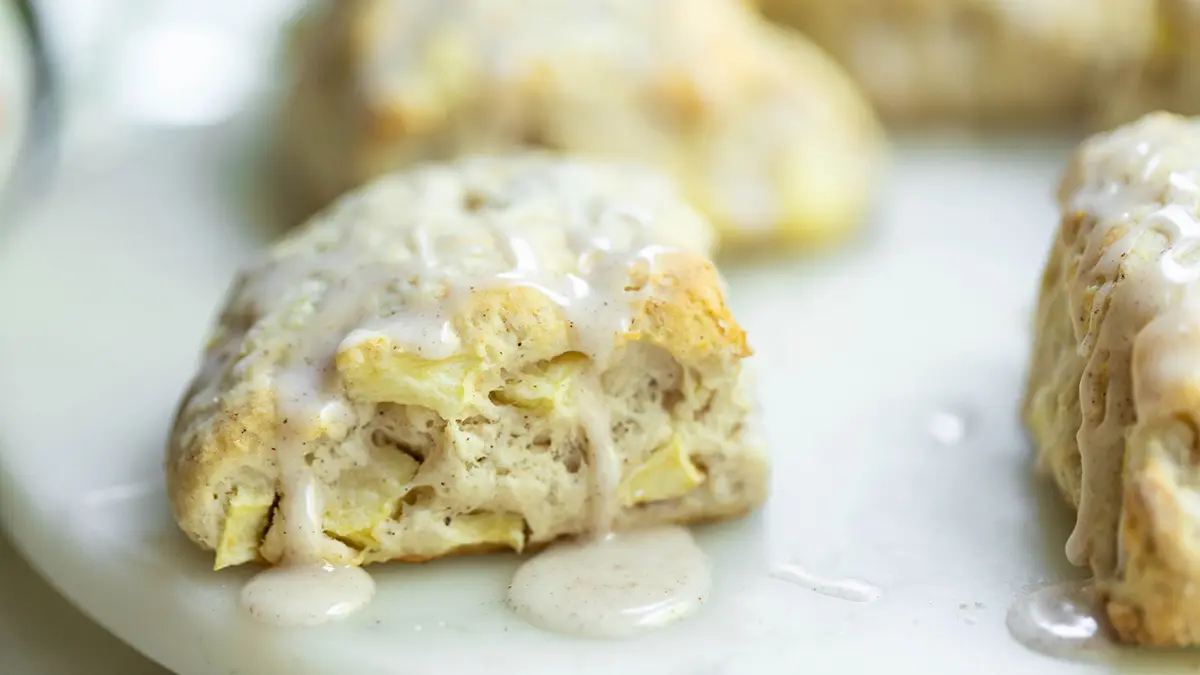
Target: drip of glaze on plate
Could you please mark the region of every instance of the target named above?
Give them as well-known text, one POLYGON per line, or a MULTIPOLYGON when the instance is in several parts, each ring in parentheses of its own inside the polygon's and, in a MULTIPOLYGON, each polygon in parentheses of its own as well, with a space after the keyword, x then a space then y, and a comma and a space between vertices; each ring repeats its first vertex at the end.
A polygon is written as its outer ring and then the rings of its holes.
POLYGON ((948 409, 943 409, 935 412, 927 419, 926 432, 933 438, 942 444, 948 446, 956 445, 964 440, 970 430, 971 419, 969 413, 960 410, 948 409))
MULTIPOLYGON (((359 567, 332 565, 323 558, 322 495, 312 464, 317 449, 344 441, 358 421, 372 414, 344 396, 333 361, 339 349, 381 333, 428 359, 451 357, 461 346, 451 320, 460 303, 480 289, 519 286, 536 288, 558 305, 572 327, 577 348, 591 358, 591 369, 576 395, 593 403, 582 405, 579 423, 589 441, 591 536, 553 546, 523 564, 510 587, 509 602, 519 615, 544 628, 588 635, 626 635, 661 625, 692 613, 707 595, 711 582, 707 559, 684 528, 668 527, 627 534, 613 534, 621 467, 615 451, 600 380, 617 337, 630 325, 634 291, 626 288, 631 273, 638 265, 653 270, 656 257, 675 249, 638 241, 615 243, 573 220, 567 227, 567 240, 577 257, 572 274, 554 274, 542 269, 530 242, 497 228, 492 234, 503 246, 510 269, 484 275, 466 268, 472 250, 443 250, 440 241, 454 238, 417 225, 412 235, 415 258, 395 263, 362 264, 372 243, 351 241, 342 249, 303 260, 277 261, 244 282, 257 284, 253 294, 266 307, 300 282, 321 278, 333 270, 356 269, 354 277, 329 286, 317 303, 306 333, 292 348, 274 382, 281 445, 278 449, 281 501, 275 517, 282 519, 283 554, 277 566, 259 574, 244 587, 241 601, 251 616, 276 625, 301 626, 344 618, 369 602, 375 590, 370 576, 359 567), (406 306, 388 316, 364 302, 379 285, 408 283, 406 306)), ((644 230, 644 216, 635 209, 610 203, 599 217, 627 219, 637 234, 644 230)))
POLYGON ((777 579, 798 585, 811 591, 839 599, 862 603, 874 602, 882 597, 882 590, 878 587, 863 581, 851 579, 828 579, 814 574, 795 563, 776 564, 771 570, 770 575, 777 579))
POLYGON ((242 588, 241 602, 252 617, 264 623, 286 627, 315 626, 347 617, 370 602, 374 594, 374 582, 370 575, 359 567, 321 564, 285 564, 259 573, 242 588))
POLYGON ((711 590, 711 573, 707 559, 686 528, 670 526, 614 534, 612 527, 618 510, 617 491, 621 468, 612 438, 611 427, 598 374, 594 372, 585 377, 576 392, 589 447, 591 527, 588 537, 557 543, 522 564, 508 588, 508 603, 523 620, 546 630, 590 637, 627 637, 671 623, 697 611, 711 590))
POLYGON ((1010 609, 1006 619, 1008 630, 1017 641, 1031 650, 1057 658, 1076 660, 1090 660, 1110 652, 1116 648, 1106 635, 1105 623, 1097 605, 1092 580, 1064 582, 1040 588, 1018 599, 1010 609))
POLYGON ((633 636, 670 623, 694 613, 711 590, 711 574, 707 559, 686 529, 678 527, 662 527, 559 543, 523 563, 514 575, 509 590, 509 603, 517 614, 532 625, 550 631, 586 636, 616 638, 633 636))
POLYGON ((333 392, 338 391, 330 347, 340 327, 350 321, 358 305, 345 286, 327 294, 321 302, 320 322, 309 339, 296 346, 286 367, 277 376, 275 383, 280 438, 276 453, 280 470, 281 496, 277 515, 283 521, 283 550, 279 564, 258 574, 242 589, 241 604, 253 618, 278 626, 312 626, 347 617, 370 602, 374 594, 374 584, 370 575, 359 567, 334 565, 323 559, 319 543, 324 535, 320 525, 325 503, 310 461, 322 438, 334 442, 344 439, 357 420, 353 406, 333 392))
POLYGON ((1126 432, 1135 424, 1149 424, 1189 409, 1180 395, 1189 390, 1186 383, 1200 373, 1200 352, 1194 346, 1200 333, 1200 301, 1194 289, 1200 274, 1200 219, 1196 216, 1200 197, 1200 171, 1188 157, 1186 148, 1176 147, 1170 120, 1155 116, 1091 140, 1076 163, 1075 192, 1061 196, 1064 217, 1081 219, 1075 237, 1081 254, 1078 271, 1070 296, 1072 314, 1086 361, 1079 390, 1083 417, 1077 437, 1083 464, 1078 517, 1065 551, 1075 565, 1090 565, 1099 578, 1111 576, 1119 567, 1117 535, 1126 432), (1130 255, 1159 255, 1157 263, 1128 269, 1122 264, 1130 255))

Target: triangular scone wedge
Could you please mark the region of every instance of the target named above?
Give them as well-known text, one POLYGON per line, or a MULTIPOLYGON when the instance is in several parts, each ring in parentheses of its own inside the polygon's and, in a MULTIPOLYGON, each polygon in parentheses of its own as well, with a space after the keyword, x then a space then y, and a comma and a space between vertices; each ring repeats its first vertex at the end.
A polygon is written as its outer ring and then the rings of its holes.
POLYGON ((1110 620, 1123 641, 1159 645, 1200 645, 1200 434, 1200 286, 1200 122, 1158 112, 1084 142, 1065 175, 1058 194, 1063 218, 1042 278, 1034 348, 1023 413, 1037 445, 1039 465, 1050 473, 1079 512, 1067 551, 1074 563, 1092 567, 1110 620))
POLYGON ((216 567, 305 556, 336 564, 426 560, 450 554, 498 549, 522 550, 611 523, 618 529, 729 518, 747 513, 765 500, 769 463, 751 437, 751 405, 741 364, 751 349, 724 301, 722 280, 707 256, 714 238, 708 224, 679 198, 664 177, 635 167, 524 156, 468 159, 387 176, 343 198, 270 250, 265 261, 240 276, 226 301, 199 374, 181 405, 169 448, 168 481, 174 516, 193 541, 216 553, 216 567))
POLYGON ((375 176, 421 161, 524 148, 547 148, 580 156, 623 158, 653 164, 675 176, 688 198, 712 219, 724 241, 744 244, 792 242, 810 246, 840 240, 856 232, 873 194, 884 137, 871 108, 839 65, 802 37, 770 24, 738 0, 339 0, 303 19, 290 44, 296 80, 281 111, 281 167, 291 175, 292 195, 312 196, 317 206, 375 176))

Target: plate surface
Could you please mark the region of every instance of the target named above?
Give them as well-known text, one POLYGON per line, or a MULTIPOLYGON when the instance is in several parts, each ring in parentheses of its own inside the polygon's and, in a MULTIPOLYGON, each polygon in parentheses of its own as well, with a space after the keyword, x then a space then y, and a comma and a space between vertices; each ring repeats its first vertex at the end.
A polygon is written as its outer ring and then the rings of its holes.
POLYGON ((18 555, 4 535, 0 532, 0 672, 22 675, 169 675, 167 671, 143 657, 82 614, 43 580, 18 555))
MULTIPOLYGON (((561 638, 525 626, 506 610, 501 598, 517 559, 503 556, 376 569, 380 595, 369 609, 343 623, 312 630, 283 631, 252 624, 235 607, 243 572, 214 573, 169 520, 161 486, 162 449, 173 407, 192 370, 210 317, 236 267, 254 256, 269 238, 252 152, 262 126, 248 117, 201 130, 115 130, 103 154, 63 157, 64 172, 0 251, 0 514, 19 547, 64 594, 118 636, 181 675, 248 672, 257 675, 603 674, 706 675, 753 673, 1047 673, 1137 668, 1152 660, 1135 653, 1120 663, 1085 665, 1051 660, 1023 649, 1005 630, 1005 614, 1015 599, 1039 583, 1078 577, 1061 553, 1072 517, 1052 490, 1030 474, 1030 449, 1016 419, 1035 282, 1056 218, 1049 199, 1067 144, 902 143, 874 225, 855 246, 820 260, 724 261, 733 305, 755 347, 775 484, 769 508, 744 521, 701 530, 699 540, 715 561, 715 593, 698 616, 636 641, 618 643, 561 638), (769 574, 779 563, 796 563, 819 577, 864 581, 882 590, 878 601, 861 603, 823 595, 769 574)), ((1178 654, 1153 659, 1163 672, 1195 670, 1200 655, 1178 654)))

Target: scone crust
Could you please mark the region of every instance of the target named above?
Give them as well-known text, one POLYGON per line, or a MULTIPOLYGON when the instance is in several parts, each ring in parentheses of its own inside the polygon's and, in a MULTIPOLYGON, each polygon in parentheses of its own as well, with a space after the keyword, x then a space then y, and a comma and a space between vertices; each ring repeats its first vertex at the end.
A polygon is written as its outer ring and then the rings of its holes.
POLYGON ((1102 588, 1110 622, 1123 642, 1163 647, 1200 645, 1200 524, 1188 509, 1200 485, 1198 442, 1194 420, 1174 420, 1144 431, 1147 441, 1130 456, 1124 483, 1121 528, 1122 547, 1125 558, 1123 576, 1102 588))
POLYGON ((1098 546, 1113 548, 1111 561, 1103 550, 1093 553, 1092 566, 1105 610, 1120 641, 1157 646, 1200 645, 1200 520, 1192 506, 1200 483, 1197 420, 1200 416, 1200 382, 1173 381, 1171 392, 1179 412, 1149 419, 1136 413, 1148 406, 1147 391, 1138 392, 1129 375, 1147 355, 1138 351, 1139 339, 1109 340, 1095 347, 1097 336, 1117 335, 1119 321, 1136 339, 1168 306, 1146 294, 1147 271, 1161 263, 1170 243, 1151 223, 1156 208, 1179 203, 1195 217, 1196 203, 1182 204, 1170 185, 1183 185, 1200 175, 1200 129, 1195 120, 1159 113, 1086 142, 1066 170, 1059 193, 1063 217, 1042 278, 1035 342, 1022 413, 1037 447, 1039 467, 1052 476, 1071 506, 1079 506, 1086 487, 1079 440, 1108 424, 1121 432, 1118 445, 1104 450, 1115 454, 1114 504, 1109 531, 1100 533, 1098 546), (1113 180, 1112 190, 1135 190, 1146 198, 1130 218, 1111 228, 1102 242, 1092 232, 1096 216, 1076 199, 1081 190, 1095 190, 1113 180), (1089 262, 1112 254, 1122 246, 1116 278, 1089 280, 1089 262), (1102 350, 1107 367, 1092 379, 1087 376, 1090 359, 1102 350))
MULTIPOLYGON (((636 289, 625 330, 615 337, 614 353, 632 344, 649 344, 664 350, 684 368, 707 374, 728 371, 751 353, 745 334, 725 304, 722 279, 707 256, 714 240, 710 228, 658 174, 633 165, 561 160, 548 156, 477 157, 446 165, 428 165, 383 179, 343 198, 273 248, 265 265, 285 264, 291 257, 303 258, 324 247, 337 246, 351 228, 387 255, 407 256, 416 245, 407 232, 396 233, 387 219, 416 209, 466 240, 487 235, 487 206, 473 205, 452 213, 440 211, 448 202, 425 196, 438 190, 520 205, 527 199, 531 213, 538 210, 537 200, 552 196, 551 212, 565 204, 634 204, 651 223, 648 239, 666 247, 650 265, 633 266, 627 287, 636 289), (525 196, 505 192, 510 186, 548 180, 549 193, 535 185, 525 196)), ((272 380, 288 344, 277 339, 291 322, 304 321, 303 309, 298 315, 285 304, 263 311, 250 288, 262 278, 253 271, 240 277, 228 297, 207 351, 206 365, 184 397, 169 446, 167 472, 172 512, 184 532, 204 549, 215 550, 233 491, 273 491, 279 470, 273 448, 280 421, 272 380)), ((452 320, 466 350, 501 371, 578 350, 567 316, 540 290, 523 285, 503 286, 475 293, 458 305, 452 320)), ((727 471, 737 490, 724 486, 725 494, 703 489, 674 502, 670 510, 649 504, 625 510, 617 519, 618 528, 670 522, 688 523, 738 516, 765 500, 769 475, 763 455, 750 451, 727 471)), ((432 555, 400 554, 397 559, 415 561, 452 554, 494 550, 498 546, 469 544, 432 555)), ((483 238, 479 264, 488 269, 505 264, 497 247, 483 238)), ((619 243, 624 226, 595 224, 619 243)), ((548 242, 545 260, 554 258, 556 243, 548 242)), ((525 546, 543 545, 547 540, 531 536, 525 546)), ((302 281, 280 291, 290 292, 312 281, 302 281)), ((326 272, 312 270, 314 281, 326 272)))

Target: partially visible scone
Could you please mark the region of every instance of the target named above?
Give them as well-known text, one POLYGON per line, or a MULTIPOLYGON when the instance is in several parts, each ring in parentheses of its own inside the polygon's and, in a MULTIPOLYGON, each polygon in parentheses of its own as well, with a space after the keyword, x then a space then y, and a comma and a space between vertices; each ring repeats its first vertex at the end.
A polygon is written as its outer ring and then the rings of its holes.
POLYGON ((293 196, 318 206, 370 178, 418 161, 533 146, 581 156, 632 159, 659 166, 680 181, 686 196, 714 221, 724 242, 794 241, 808 246, 843 238, 854 231, 869 206, 883 139, 873 112, 850 80, 830 58, 802 38, 770 24, 737 0, 342 0, 312 14, 301 25, 290 47, 298 78, 282 114, 284 166, 292 174, 293 196))
POLYGON ((343 198, 271 249, 265 260, 240 276, 223 307, 200 371, 182 402, 169 447, 168 480, 173 512, 182 529, 199 545, 215 552, 217 568, 252 561, 363 564, 394 559, 420 561, 460 552, 527 548, 611 525, 619 529, 726 518, 744 514, 765 500, 769 464, 751 435, 751 404, 741 362, 751 350, 725 303, 721 278, 707 256, 715 239, 708 223, 680 198, 666 176, 631 166, 522 156, 465 159, 386 176, 343 198))
POLYGON ((1147 58, 1124 69, 1121 75, 1101 89, 1098 97, 1101 103, 1101 122, 1110 125, 1123 123, 1155 110, 1167 110, 1183 114, 1200 114, 1200 43, 1193 40, 1200 36, 1200 0, 1155 0, 1151 3, 1157 11, 1156 35, 1152 49, 1147 58))
POLYGON ((1091 120, 1100 96, 1108 97, 1116 77, 1145 62, 1154 50, 1159 24, 1154 0, 758 0, 767 16, 798 29, 836 57, 852 74, 889 123, 904 125, 956 122, 1008 125, 1075 124, 1091 120))
POLYGON ((1064 176, 1059 193, 1062 221, 1042 277, 1034 347, 1023 413, 1037 445, 1039 466, 1050 473, 1079 514, 1066 551, 1074 563, 1092 567, 1110 620, 1123 641, 1156 645, 1200 645, 1200 284, 1200 121, 1159 113, 1084 142, 1064 176))

